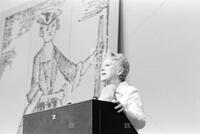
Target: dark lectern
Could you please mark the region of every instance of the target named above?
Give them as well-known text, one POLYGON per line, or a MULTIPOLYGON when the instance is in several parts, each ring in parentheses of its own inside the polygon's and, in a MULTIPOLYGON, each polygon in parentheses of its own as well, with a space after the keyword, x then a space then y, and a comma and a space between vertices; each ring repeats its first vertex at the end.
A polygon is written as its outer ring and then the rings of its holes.
POLYGON ((41 112, 25 115, 24 116, 23 130, 24 134, 137 134, 137 132, 123 113, 118 114, 114 108, 115 104, 109 102, 105 102, 96 100, 90 100, 84 102, 78 103, 49 110, 41 112))

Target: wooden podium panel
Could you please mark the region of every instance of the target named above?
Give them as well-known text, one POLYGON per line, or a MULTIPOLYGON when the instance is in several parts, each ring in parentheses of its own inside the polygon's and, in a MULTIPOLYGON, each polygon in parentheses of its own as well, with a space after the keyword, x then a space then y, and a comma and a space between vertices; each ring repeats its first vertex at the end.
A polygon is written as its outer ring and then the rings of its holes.
POLYGON ((123 113, 117 113, 117 111, 113 107, 117 105, 116 104, 108 102, 101 101, 95 100, 91 100, 83 102, 82 102, 49 110, 41 112, 25 115, 24 116, 23 130, 24 134, 137 134, 137 132, 123 113))

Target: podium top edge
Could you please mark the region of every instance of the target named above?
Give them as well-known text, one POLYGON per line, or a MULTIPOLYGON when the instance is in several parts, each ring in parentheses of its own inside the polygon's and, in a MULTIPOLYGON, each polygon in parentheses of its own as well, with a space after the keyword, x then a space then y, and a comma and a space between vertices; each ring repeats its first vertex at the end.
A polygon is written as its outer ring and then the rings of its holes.
POLYGON ((90 100, 86 100, 74 103, 66 105, 65 105, 58 107, 50 109, 40 111, 27 114, 26 114, 22 116, 27 116, 33 114, 35 114, 43 112, 52 111, 53 110, 54 111, 58 109, 63 108, 69 107, 73 105, 74 107, 74 105, 78 105, 82 103, 92 103, 90 104, 94 103, 98 102, 96 103, 101 102, 108 103, 112 104, 112 102, 109 102, 95 99, 88 99, 90 100))

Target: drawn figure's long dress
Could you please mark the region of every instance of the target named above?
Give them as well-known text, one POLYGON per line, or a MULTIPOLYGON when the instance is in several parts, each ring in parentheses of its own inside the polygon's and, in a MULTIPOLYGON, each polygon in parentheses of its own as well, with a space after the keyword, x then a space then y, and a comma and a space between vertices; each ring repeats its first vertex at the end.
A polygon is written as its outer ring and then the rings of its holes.
POLYGON ((61 87, 60 91, 55 92, 54 90, 54 86, 58 71, 63 75, 66 81, 73 85, 74 88, 79 84, 80 80, 80 75, 82 68, 82 63, 80 62, 76 64, 68 60, 56 47, 57 46, 53 46, 52 59, 45 61, 44 62, 45 55, 43 49, 41 49, 35 57, 34 59, 32 79, 31 86, 31 90, 28 92, 27 97, 30 103, 36 104, 35 105, 35 109, 32 105, 33 110, 27 110, 32 113, 33 112, 37 112, 39 111, 57 107, 63 104, 61 104, 65 94, 64 95, 66 89, 64 89, 61 87), (47 100, 44 102, 38 98, 46 95, 52 95, 52 98, 53 99, 47 100), (55 95, 62 92, 63 94, 60 99, 56 99, 56 96, 54 99, 53 95, 55 95), (42 94, 39 95, 39 91, 42 91, 42 94), (35 101, 37 102, 32 102, 35 101))

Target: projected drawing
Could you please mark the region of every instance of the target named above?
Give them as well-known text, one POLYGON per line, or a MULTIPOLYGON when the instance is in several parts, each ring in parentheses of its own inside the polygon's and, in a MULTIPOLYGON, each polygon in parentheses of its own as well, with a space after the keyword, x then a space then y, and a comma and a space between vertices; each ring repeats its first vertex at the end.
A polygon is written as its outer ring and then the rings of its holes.
POLYGON ((71 85, 70 93, 78 86, 82 76, 86 73, 86 71, 91 65, 96 54, 96 49, 93 52, 86 60, 75 63, 66 58, 62 53, 56 46, 54 43, 54 39, 56 32, 60 27, 59 22, 59 16, 62 12, 60 10, 50 9, 43 12, 42 12, 40 17, 38 21, 37 21, 40 25, 40 36, 43 40, 43 46, 35 56, 34 59, 32 77, 31 86, 31 90, 28 92, 27 97, 29 104, 26 109, 24 114, 30 113, 57 107, 62 105, 63 100, 66 95, 65 93, 68 93, 67 85, 71 85), (54 85, 57 75, 57 73, 61 73, 67 83, 64 83, 60 90, 55 92, 54 89, 54 85))
MULTIPOLYGON (((5 15, 4 20, 1 40, 0 57, 0 87, 1 91, 10 97, 0 98, 0 104, 5 107, 4 112, 0 111, 1 116, 9 112, 15 117, 4 124, 0 124, 0 126, 16 126, 11 129, 19 134, 23 134, 23 122, 22 115, 38 112, 66 105, 69 103, 74 103, 98 97, 101 87, 99 72, 104 55, 110 47, 115 51, 117 50, 117 36, 115 36, 116 30, 112 30, 118 28, 118 19, 113 19, 115 15, 119 13, 111 12, 111 8, 115 8, 115 1, 105 0, 78 0, 74 1, 56 0, 41 0, 38 4, 34 4, 14 11, 5 15), (17 105, 18 105, 17 110, 14 109, 13 104, 13 100, 18 100, 17 105), (110 1, 113 5, 110 7, 110 1)), ((1 118, 5 120, 10 115, 7 115, 1 118)), ((5 131, 4 133, 9 133, 10 129, 5 131)))
MULTIPOLYGON (((99 20, 98 39, 97 45, 95 50, 83 61, 79 61, 78 63, 75 63, 66 58, 62 53, 56 46, 54 43, 54 39, 56 32, 60 28, 59 19, 60 14, 61 15, 62 11, 58 9, 49 9, 42 12, 38 20, 36 22, 40 24, 40 36, 43 40, 43 46, 39 51, 34 57, 32 76, 31 85, 31 89, 27 95, 28 104, 25 109, 24 114, 28 114, 58 107, 63 105, 64 101, 67 101, 67 95, 74 91, 79 84, 81 80, 81 78, 87 71, 92 64, 95 58, 96 60, 96 66, 95 70, 97 76, 95 76, 96 81, 95 82, 95 88, 99 88, 100 82, 99 73, 101 65, 102 59, 102 54, 104 50, 103 35, 103 16, 100 16, 99 20), (54 85, 57 75, 57 73, 61 73, 66 81, 60 89, 59 91, 54 91, 54 85), (71 89, 68 88, 70 84, 71 89)), ((22 133, 22 123, 19 128, 18 133, 22 133)))

